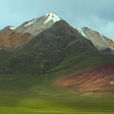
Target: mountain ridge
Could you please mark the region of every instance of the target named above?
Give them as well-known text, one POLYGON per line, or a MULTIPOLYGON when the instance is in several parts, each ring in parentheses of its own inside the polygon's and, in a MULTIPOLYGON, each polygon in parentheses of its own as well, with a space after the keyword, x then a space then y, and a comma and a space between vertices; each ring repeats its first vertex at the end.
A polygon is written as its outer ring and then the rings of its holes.
MULTIPOLYGON (((17 27, 11 26, 9 26, 5 28, 0 31, 0 40, 1 38, 0 43, 1 41, 0 45, 2 50, 2 47, 7 48, 15 48, 20 47, 26 44, 32 39, 39 34, 49 28, 58 21, 59 21, 63 20, 54 12, 50 12, 40 17, 34 18, 32 20, 25 22, 17 27), (10 40, 13 39, 14 41, 10 40), (13 44, 11 43, 14 42, 13 44)), ((78 29, 75 29, 79 31, 82 36, 83 36, 88 40, 90 40, 93 45, 100 51, 109 50, 109 51, 114 50, 114 42, 105 36, 93 30, 86 27, 78 29)))
POLYGON ((86 39, 90 40, 97 49, 101 51, 107 49, 108 48, 112 50, 114 50, 114 44, 113 40, 112 40, 108 38, 102 34, 93 30, 88 28, 89 27, 85 27, 83 28, 79 28, 78 30, 86 39))

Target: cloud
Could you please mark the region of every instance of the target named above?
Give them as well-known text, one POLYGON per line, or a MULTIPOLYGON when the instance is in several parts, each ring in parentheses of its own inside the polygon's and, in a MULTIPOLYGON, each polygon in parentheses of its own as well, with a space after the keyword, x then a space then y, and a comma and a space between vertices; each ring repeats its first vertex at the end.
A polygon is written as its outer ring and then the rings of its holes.
POLYGON ((76 20, 72 23, 75 23, 74 27, 76 28, 87 27, 88 27, 103 34, 109 38, 113 39, 114 41, 114 21, 111 21, 101 17, 93 15, 90 16, 86 18, 79 18, 81 17, 74 19, 76 20))
POLYGON ((77 28, 80 27, 86 26, 93 29, 98 31, 111 38, 114 40, 114 31, 113 33, 114 27, 114 10, 113 3, 114 5, 114 0, 0 0, 0 13, 1 15, 0 28, 2 28, 8 25, 12 25, 17 26, 21 24, 23 22, 42 15, 48 12, 53 11, 57 13, 62 18, 72 25, 72 26, 77 28))

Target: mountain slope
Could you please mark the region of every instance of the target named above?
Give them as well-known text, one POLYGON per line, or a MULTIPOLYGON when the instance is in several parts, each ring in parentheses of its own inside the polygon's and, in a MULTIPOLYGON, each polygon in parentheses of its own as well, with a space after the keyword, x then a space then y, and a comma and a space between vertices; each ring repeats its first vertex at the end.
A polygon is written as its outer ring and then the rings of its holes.
MULTIPOLYGON (((16 28, 14 27, 8 27, 1 31, 1 37, 3 33, 3 40, 5 40, 2 44, 0 52, 1 53, 0 58, 0 74, 13 74, 17 75, 20 74, 31 75, 35 74, 40 75, 50 74, 49 78, 51 81, 48 80, 47 82, 52 90, 53 87, 67 88, 71 87, 70 90, 76 90, 76 88, 79 93, 78 89, 85 92, 91 89, 91 91, 95 90, 95 88, 91 88, 95 82, 95 87, 99 87, 101 92, 105 84, 109 84, 109 80, 112 85, 109 86, 108 90, 112 90, 109 92, 112 92, 113 82, 113 70, 114 56, 109 53, 101 53, 101 50, 107 49, 109 45, 103 40, 111 43, 112 41, 108 39, 96 32, 85 28, 83 29, 88 32, 86 33, 81 30, 77 30, 73 28, 68 24, 64 21, 59 18, 55 13, 49 13, 40 18, 34 19, 23 24, 16 28), (13 43, 11 39, 15 40, 15 45, 10 44, 5 46, 5 41, 10 41, 8 42, 13 43), (96 83, 95 79, 98 79, 102 86, 96 83), (87 88, 86 91, 82 88, 85 87, 88 82, 89 84, 87 88), (80 84, 76 83, 80 80, 80 84), (101 82, 101 77, 106 77, 103 78, 101 82), (107 73, 111 71, 111 74, 107 73), (56 77, 52 77, 52 73, 54 76, 56 77), (66 86, 63 86, 65 82, 66 86), (6 34, 6 38, 4 37, 6 34), (89 40, 87 39, 89 36, 89 40), (41 25, 41 27, 38 26, 41 25)), ((17 84, 17 86, 21 86, 17 84)))
POLYGON ((3 29, 0 31, 0 49, 7 48, 15 48, 20 47, 27 43, 28 42, 28 38, 29 40, 31 36, 29 33, 18 33, 15 31, 10 29, 10 27, 7 27, 3 29))
POLYGON ((97 53, 97 51, 93 45, 88 41, 81 36, 78 31, 74 29, 70 26, 64 21, 60 21, 56 23, 51 27, 40 34, 34 38, 27 44, 23 47, 18 50, 14 50, 14 52, 12 52, 12 57, 8 60, 4 62, 0 65, 1 71, 1 72, 5 72, 10 73, 10 72, 15 73, 20 73, 18 72, 25 73, 34 73, 38 72, 40 73, 45 72, 52 68, 61 62, 68 54, 73 53, 77 50, 80 51, 87 51, 89 50, 94 52, 97 53))
POLYGON ((114 91, 114 63, 109 63, 107 64, 105 66, 105 64, 93 69, 88 71, 80 72, 77 74, 77 72, 71 73, 70 75, 64 76, 55 82, 55 86, 61 88, 69 88, 75 92, 77 93, 80 92, 81 94, 90 93, 113 93, 114 91))
POLYGON ((114 42, 108 38, 101 34, 97 32, 86 27, 83 28, 78 29, 78 31, 86 38, 91 41, 96 48, 101 51, 104 50, 108 49, 113 50, 114 50, 114 42))

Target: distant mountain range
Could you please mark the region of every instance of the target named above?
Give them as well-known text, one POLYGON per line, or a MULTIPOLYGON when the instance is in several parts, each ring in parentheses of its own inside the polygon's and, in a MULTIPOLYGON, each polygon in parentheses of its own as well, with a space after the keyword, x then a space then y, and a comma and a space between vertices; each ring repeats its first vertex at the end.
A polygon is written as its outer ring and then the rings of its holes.
MULTIPOLYGON (((5 28, 0 31, 0 73, 3 74, 38 74, 38 75, 50 73, 58 73, 58 79, 56 75, 55 80, 51 83, 54 87, 65 88, 70 88, 77 92, 114 92, 114 42, 108 38, 101 34, 97 32, 86 27, 82 28, 76 29, 72 27, 66 22, 59 17, 55 12, 51 12, 44 15, 39 18, 35 18, 29 21, 28 21, 17 27, 9 26, 5 28)), ((50 76, 50 80, 52 79, 50 76)))
MULTIPOLYGON (((17 27, 9 26, 0 31, 0 45, 2 49, 2 47, 7 48, 13 48, 20 47, 25 44, 39 34, 49 28, 53 25, 58 21, 59 21, 63 20, 55 13, 53 12, 49 12, 51 13, 48 13, 38 18, 35 18, 29 21, 25 22, 21 25, 17 27)), ((102 50, 111 49, 109 50, 114 50, 114 42, 105 36, 97 32, 86 27, 77 29, 81 34, 83 36, 87 39, 91 41, 94 46, 99 50, 101 51, 102 50)))

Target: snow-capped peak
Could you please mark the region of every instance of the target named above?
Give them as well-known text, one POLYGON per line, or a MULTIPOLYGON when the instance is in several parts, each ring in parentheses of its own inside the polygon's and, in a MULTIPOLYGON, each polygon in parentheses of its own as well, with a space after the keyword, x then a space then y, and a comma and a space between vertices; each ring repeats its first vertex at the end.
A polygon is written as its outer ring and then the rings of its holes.
POLYGON ((47 18, 45 22, 43 23, 45 24, 49 22, 49 21, 53 21, 54 23, 61 20, 61 19, 56 13, 52 12, 51 12, 49 13, 48 13, 45 15, 47 18))
MULTIPOLYGON (((56 13, 52 12, 48 13, 43 16, 41 16, 45 18, 44 24, 46 24, 51 21, 55 22, 54 23, 61 20, 61 19, 56 13)), ((33 19, 23 26, 26 27, 30 26, 37 22, 37 20, 40 18, 35 18, 33 19)))
POLYGON ((18 27, 17 27, 16 31, 19 32, 29 33, 34 36, 38 35, 40 33, 45 30, 49 28, 56 22, 61 20, 59 16, 55 13, 53 12, 49 12, 51 13, 46 13, 48 14, 43 15, 40 17, 34 18, 31 20, 24 23, 18 27))

